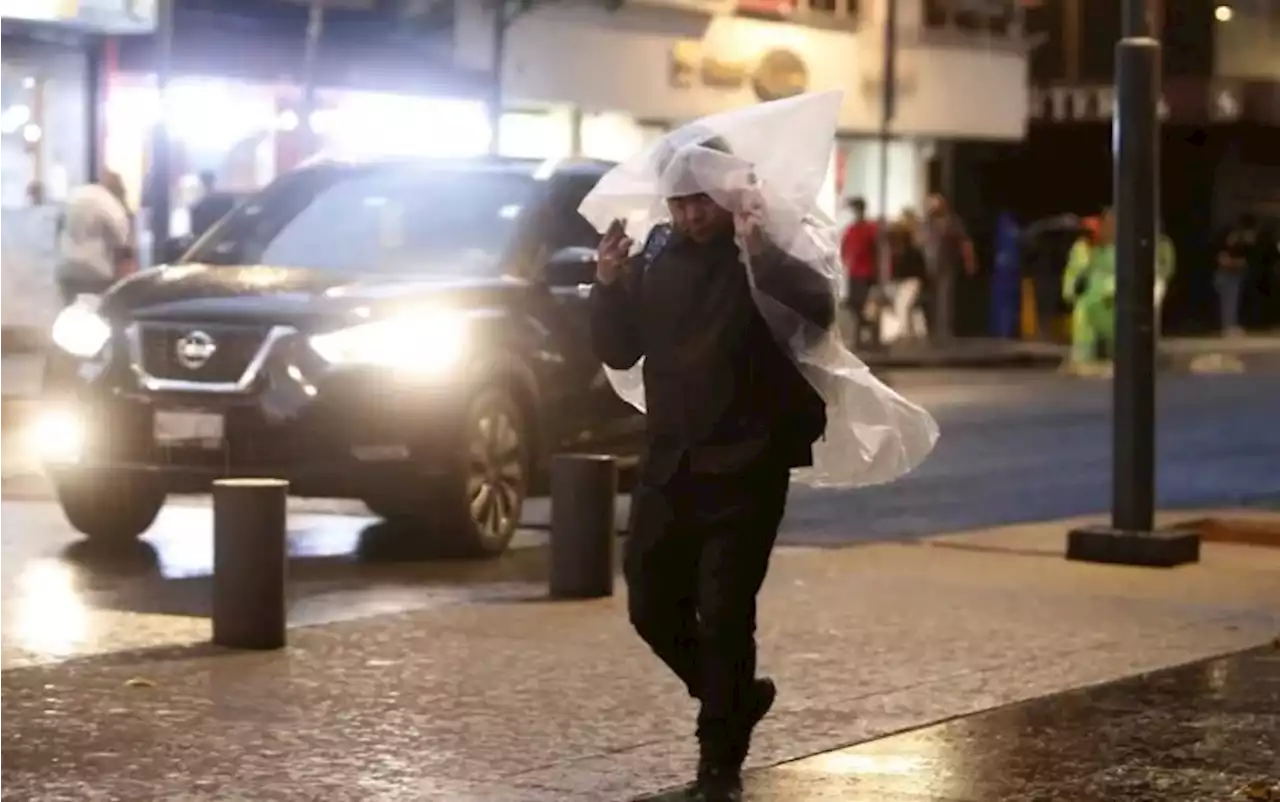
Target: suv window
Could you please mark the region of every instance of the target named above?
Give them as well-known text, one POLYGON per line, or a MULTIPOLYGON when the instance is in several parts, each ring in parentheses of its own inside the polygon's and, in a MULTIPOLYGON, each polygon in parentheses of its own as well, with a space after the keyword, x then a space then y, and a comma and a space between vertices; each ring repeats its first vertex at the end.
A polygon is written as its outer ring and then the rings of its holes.
POLYGON ((552 252, 568 247, 598 247, 601 236, 589 222, 579 214, 577 210, 582 201, 599 180, 599 176, 589 175, 571 175, 564 178, 552 194, 550 206, 552 212, 551 223, 547 235, 547 244, 552 252))
POLYGON ((338 168, 304 171, 281 179, 239 208, 191 249, 184 261, 218 264, 257 264, 362 273, 462 275, 496 272, 523 210, 534 194, 535 179, 523 174, 465 170, 400 168, 338 168))

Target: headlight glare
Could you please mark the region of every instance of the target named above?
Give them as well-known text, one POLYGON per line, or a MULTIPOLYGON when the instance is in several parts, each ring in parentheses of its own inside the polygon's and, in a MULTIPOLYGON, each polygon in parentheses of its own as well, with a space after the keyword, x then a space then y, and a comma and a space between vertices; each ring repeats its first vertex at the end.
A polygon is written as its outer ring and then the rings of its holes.
POLYGON ((78 302, 65 308, 56 318, 51 333, 52 340, 61 349, 74 356, 87 359, 96 356, 105 346, 111 335, 110 325, 92 309, 78 302))
POLYGON ((417 374, 435 374, 451 368, 463 357, 468 345, 467 319, 461 314, 434 312, 421 315, 365 324, 333 332, 312 336, 309 341, 313 350, 332 366, 365 365, 391 368, 417 374))

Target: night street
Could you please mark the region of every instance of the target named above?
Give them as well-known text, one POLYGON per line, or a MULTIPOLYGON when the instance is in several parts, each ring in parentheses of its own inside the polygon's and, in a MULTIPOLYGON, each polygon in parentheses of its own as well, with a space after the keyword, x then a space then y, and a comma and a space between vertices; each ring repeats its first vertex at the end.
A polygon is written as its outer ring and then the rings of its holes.
MULTIPOLYGON (((1106 511, 1109 491, 1109 384, 1037 372, 908 372, 891 377, 898 388, 936 413, 943 433, 935 454, 917 473, 894 485, 855 491, 796 489, 781 536, 792 545, 838 545, 861 541, 905 538, 1106 511)), ((80 542, 34 476, 6 480, 3 547, 4 649, 6 666, 187 638, 191 616, 207 616, 212 553, 211 518, 206 499, 183 498, 172 501, 141 545, 126 554, 102 555, 80 542), (62 610, 54 624, 46 618, 50 609, 62 610)), ((357 503, 317 501, 291 502, 292 621, 296 626, 527 591, 545 581, 547 501, 534 501, 511 553, 493 562, 433 561, 424 549, 405 549, 403 534, 364 514, 357 503)), ((1272 425, 1280 375, 1259 373, 1236 376, 1166 376, 1161 386, 1160 505, 1162 509, 1273 503, 1280 495, 1280 430, 1272 425)), ((625 521, 625 498, 618 518, 625 521)))
MULTIPOLYGON (((935 413, 943 433, 933 456, 917 471, 899 483, 856 492, 806 491, 794 493, 784 539, 793 543, 837 543, 852 539, 915 536, 1106 511, 1110 502, 1110 382, 1066 378, 1045 372, 1014 373, 903 374, 893 379, 901 391, 935 413)), ((1280 374, 1263 372, 1240 375, 1198 376, 1163 374, 1158 393, 1157 508, 1264 503, 1280 497, 1280 429, 1275 426, 1280 374)))

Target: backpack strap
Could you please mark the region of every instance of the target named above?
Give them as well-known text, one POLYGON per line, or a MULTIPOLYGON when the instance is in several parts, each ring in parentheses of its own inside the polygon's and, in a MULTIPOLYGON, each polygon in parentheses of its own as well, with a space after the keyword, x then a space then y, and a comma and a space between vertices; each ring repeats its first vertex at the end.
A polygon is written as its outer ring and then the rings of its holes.
POLYGON ((637 260, 641 272, 647 271, 665 249, 672 237, 673 229, 669 224, 660 224, 651 229, 637 260))

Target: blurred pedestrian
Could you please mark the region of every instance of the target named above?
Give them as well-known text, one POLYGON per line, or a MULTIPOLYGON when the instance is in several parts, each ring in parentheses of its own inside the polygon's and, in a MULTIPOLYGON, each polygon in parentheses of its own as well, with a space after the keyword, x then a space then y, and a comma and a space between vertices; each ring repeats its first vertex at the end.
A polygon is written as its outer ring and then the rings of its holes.
POLYGON ((851 347, 855 349, 878 342, 879 338, 872 329, 879 325, 875 311, 875 299, 872 295, 878 284, 877 241, 879 230, 877 224, 866 217, 866 201, 859 196, 848 200, 848 207, 852 213, 852 220, 842 235, 840 253, 846 274, 846 306, 851 317, 853 330, 851 347))
POLYGON ((902 211, 900 218, 900 224, 909 237, 912 244, 921 249, 922 256, 923 254, 923 224, 919 214, 913 207, 905 207, 902 211))
POLYGON ((1108 350, 1113 343, 1115 311, 1115 252, 1114 241, 1115 219, 1112 211, 1108 208, 1099 216, 1096 229, 1087 224, 1072 248, 1063 274, 1062 297, 1072 308, 1070 357, 1064 367, 1071 372, 1091 375, 1106 372, 1111 356, 1108 350))
POLYGON ((1013 215, 1006 211, 998 215, 995 242, 995 257, 991 283, 991 332, 994 337, 1010 339, 1017 337, 1021 307, 1022 254, 1021 245, 1021 231, 1013 215))
POLYGON ((924 254, 915 239, 909 222, 901 221, 890 228, 888 240, 891 254, 893 315, 896 325, 896 336, 885 339, 926 339, 928 330, 922 302, 927 299, 925 294, 928 277, 924 254))
POLYGON ((1246 213, 1227 233, 1218 252, 1214 284, 1219 299, 1220 327, 1224 336, 1237 336, 1245 333, 1240 324, 1240 313, 1242 293, 1251 272, 1260 272, 1261 252, 1259 231, 1256 218, 1246 213))
POLYGON ((1154 282, 1154 301, 1155 307, 1153 317, 1156 334, 1158 337, 1163 327, 1162 322, 1163 303, 1169 285, 1176 271, 1176 248, 1172 240, 1164 231, 1164 225, 1161 221, 1157 238, 1156 257, 1156 272, 1154 282))
POLYGON ((927 200, 923 234, 926 263, 929 270, 933 302, 931 319, 929 324, 932 337, 938 342, 948 342, 955 335, 956 285, 961 271, 971 276, 977 273, 976 258, 972 241, 963 222, 942 195, 934 193, 927 200))
POLYGON ((202 196, 190 207, 190 233, 192 241, 197 240, 206 232, 235 208, 235 195, 217 190, 217 175, 211 170, 200 171, 199 178, 202 189, 202 196))
MULTIPOLYGON (((631 621, 636 630, 700 703, 697 728, 700 756, 694 799, 710 802, 741 800, 741 770, 754 728, 772 706, 777 692, 772 680, 756 677, 756 596, 764 580, 788 494, 790 469, 812 464, 812 446, 826 428, 825 403, 805 379, 756 305, 752 290, 767 293, 821 333, 834 324, 836 299, 828 280, 765 239, 761 222, 748 211, 726 209, 698 188, 697 174, 673 152, 659 157, 656 172, 668 180, 683 170, 689 174, 673 182, 667 202, 672 223, 657 227, 635 257, 622 220, 614 220, 599 245, 596 282, 591 296, 593 345, 602 362, 616 370, 629 370, 642 358, 648 449, 633 496, 630 531, 624 557, 631 621), (743 266, 744 251, 752 266, 753 287, 743 266)), ((693 149, 729 153, 724 140, 709 137, 693 149)))
POLYGON ((34 180, 29 182, 26 188, 26 196, 29 207, 34 208, 40 208, 46 205, 47 199, 45 187, 42 181, 34 180))
POLYGON ((71 304, 80 294, 100 295, 120 278, 133 270, 135 254, 132 217, 128 209, 123 181, 118 174, 108 171, 103 174, 99 182, 79 187, 71 192, 57 226, 58 254, 55 275, 64 304, 71 304))

